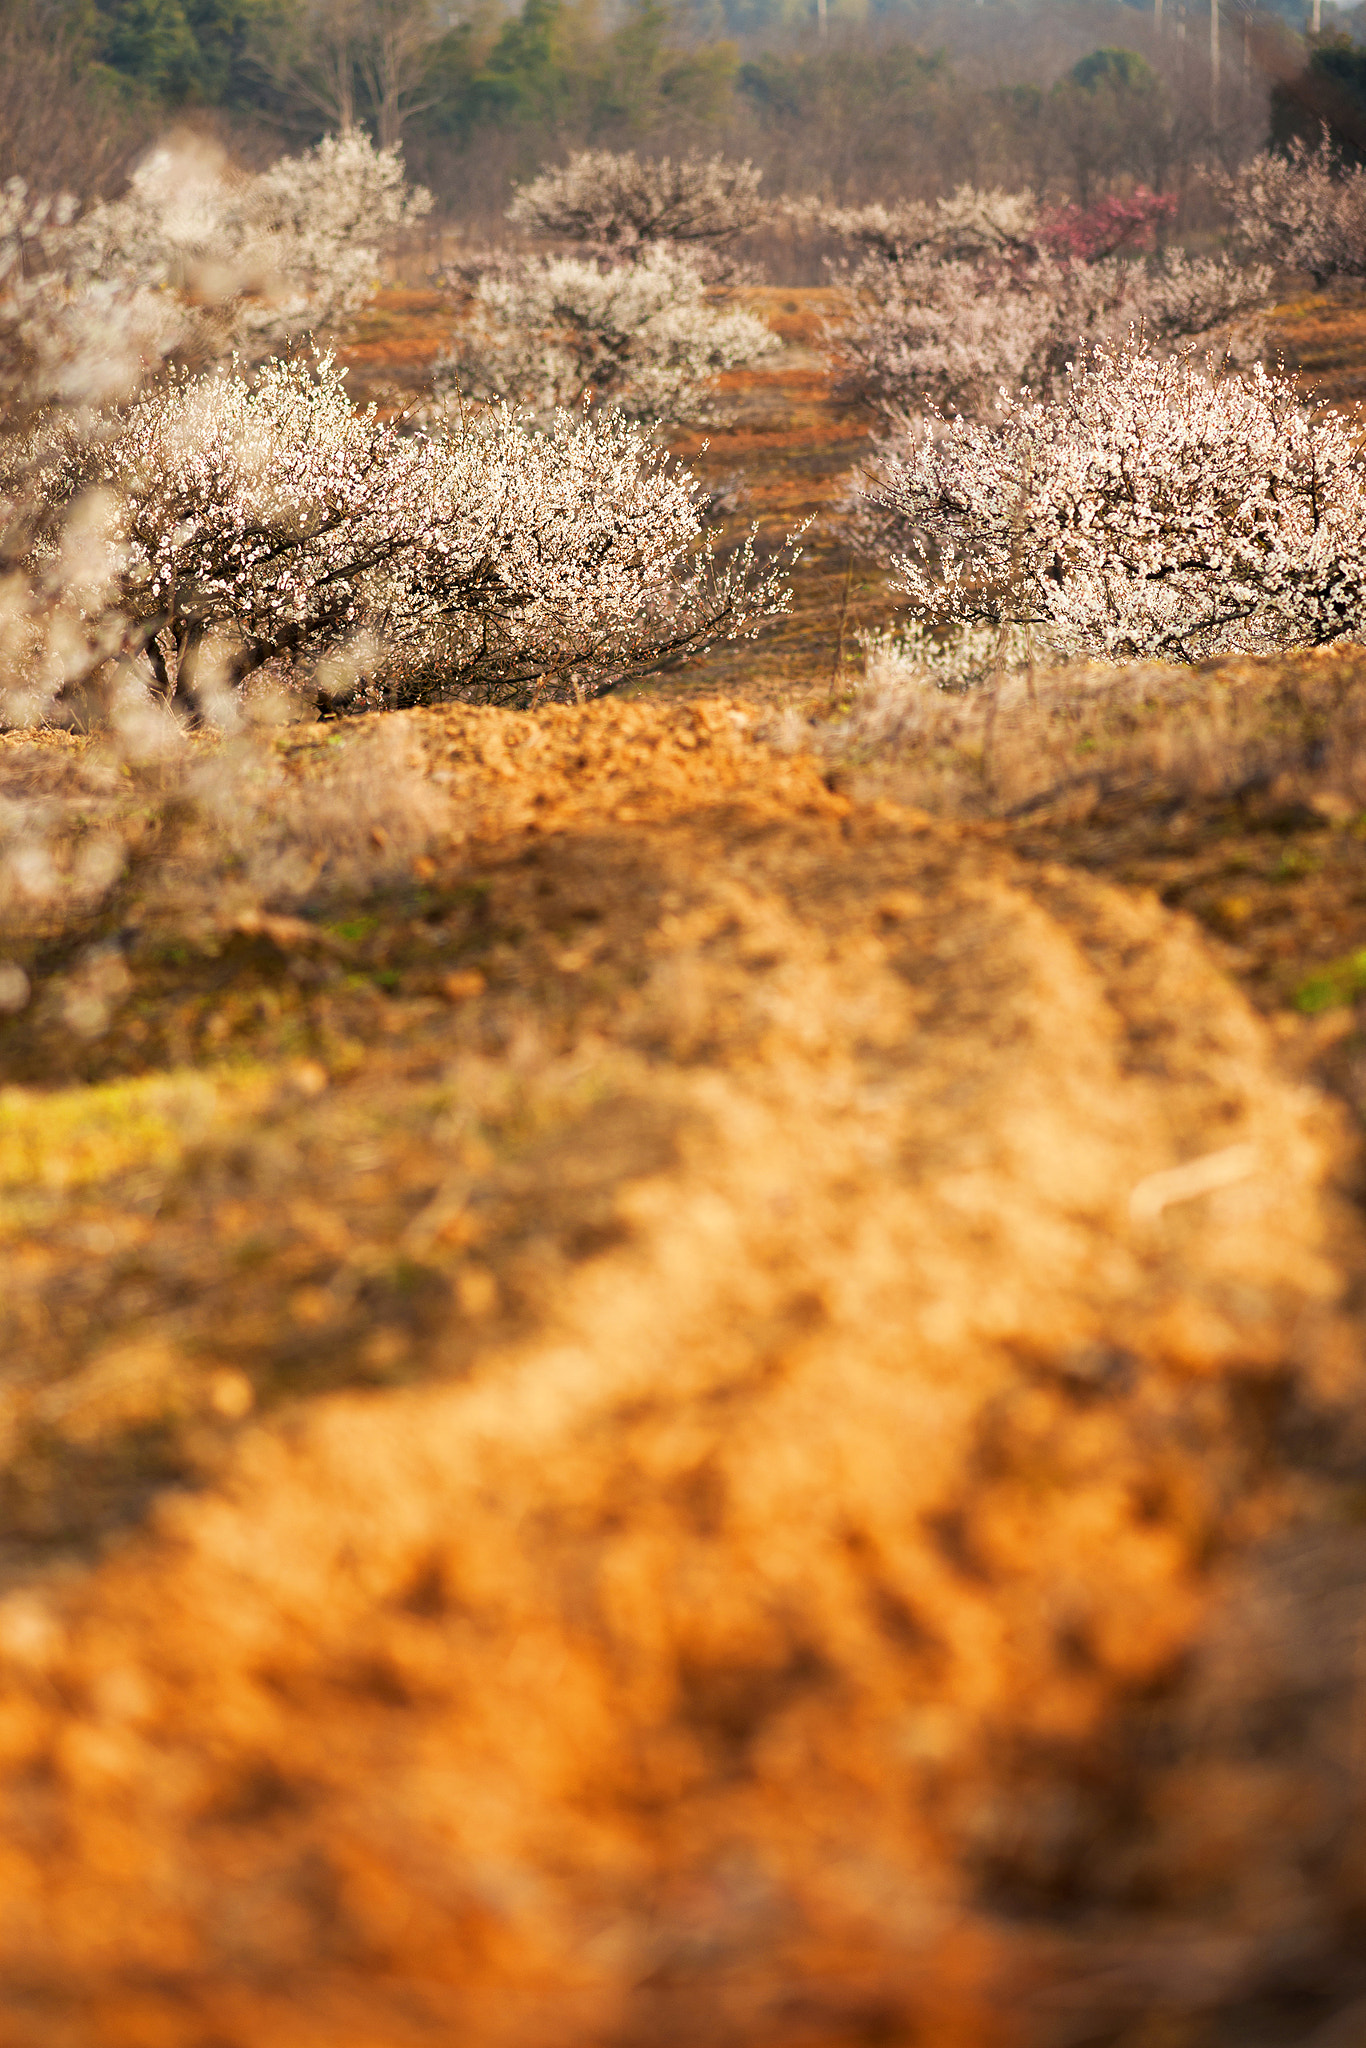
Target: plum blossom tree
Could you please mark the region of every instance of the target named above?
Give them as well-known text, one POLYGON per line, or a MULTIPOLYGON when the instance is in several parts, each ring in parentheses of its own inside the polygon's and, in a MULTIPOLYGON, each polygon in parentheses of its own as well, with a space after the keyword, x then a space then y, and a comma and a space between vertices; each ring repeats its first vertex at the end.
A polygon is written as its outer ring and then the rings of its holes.
POLYGON ((785 201, 782 212, 797 227, 835 237, 863 253, 895 264, 916 255, 931 254, 942 260, 1029 252, 1034 245, 1038 206, 1030 194, 1005 192, 1002 188, 980 189, 965 184, 933 201, 905 199, 853 208, 840 207, 812 197, 785 201))
POLYGON ((1366 470, 1341 415, 1310 416, 1289 376, 1257 366, 1243 376, 1223 374, 1188 350, 1163 358, 1142 340, 1096 348, 1069 365, 1053 397, 1013 397, 998 422, 924 423, 878 465, 869 494, 892 512, 910 543, 892 566, 912 611, 927 623, 971 627, 1040 626, 1061 649, 1111 658, 1161 656, 1189 660, 1231 651, 1264 651, 1328 641, 1366 627, 1366 470))
POLYGON ((398 157, 349 134, 249 179, 202 155, 153 154, 122 199, 81 214, 11 187, 0 210, 0 661, 0 714, 9 722, 60 714, 87 686, 138 677, 197 714, 259 670, 340 692, 356 682, 402 702, 441 693, 514 698, 590 692, 724 635, 741 635, 786 601, 782 565, 757 566, 752 545, 722 566, 700 521, 697 485, 620 416, 548 414, 543 428, 499 405, 455 431, 417 432, 352 405, 332 356, 277 355, 302 330, 339 326, 373 284, 381 245, 420 214, 426 198, 407 191, 398 157))
POLYGON ((767 210, 757 191, 762 174, 750 163, 691 154, 677 160, 642 161, 635 153, 588 150, 575 153, 563 168, 546 171, 516 192, 507 217, 523 232, 543 239, 574 242, 625 254, 656 243, 718 245, 758 227, 767 210))
POLYGON ((124 195, 76 215, 66 202, 50 209, 37 233, 28 235, 25 273, 39 306, 49 301, 68 306, 77 321, 86 297, 111 290, 169 296, 198 356, 263 358, 304 334, 334 334, 376 288, 385 251, 431 207, 430 194, 408 187, 398 152, 378 150, 355 130, 250 176, 235 172, 218 152, 194 143, 159 146, 135 170, 124 195))
POLYGON ((474 264, 465 281, 473 286, 468 312, 435 372, 438 393, 525 404, 545 418, 559 406, 583 403, 610 406, 632 418, 697 423, 718 418, 711 384, 719 373, 752 362, 779 345, 765 323, 743 308, 714 302, 715 287, 734 275, 717 251, 765 217, 753 165, 697 156, 643 162, 632 152, 580 151, 561 169, 548 171, 516 192, 507 217, 527 235, 577 245, 573 256, 522 255, 474 264))
POLYGON ((1226 185, 1235 236, 1252 257, 1310 273, 1320 287, 1334 278, 1366 276, 1366 166, 1344 166, 1336 157, 1325 130, 1316 150, 1299 140, 1292 141, 1285 155, 1262 153, 1244 165, 1226 185))
POLYGON ((846 381, 893 427, 906 415, 932 411, 986 417, 1022 387, 1051 392, 1078 347, 1141 327, 1156 345, 1207 336, 1245 358, 1259 351, 1261 327, 1237 329, 1268 300, 1271 271, 1168 251, 1151 264, 1108 258, 1090 264, 1041 252, 1009 261, 985 257, 946 259, 922 252, 895 262, 869 255, 847 275, 848 316, 834 326, 833 338, 846 381))
POLYGON ((1149 245, 1156 229, 1172 222, 1178 205, 1175 194, 1155 194, 1140 185, 1129 195, 1109 195, 1086 208, 1071 203, 1039 221, 1037 233, 1040 245, 1055 255, 1091 262, 1118 252, 1149 245))
POLYGON ((1223 345, 1248 358, 1260 348, 1260 330, 1248 330, 1247 317, 1268 302, 1272 271, 1168 250, 1152 261, 1114 251, 1141 237, 1170 212, 1170 202, 1150 194, 1040 218, 1030 195, 962 188, 946 199, 856 210, 805 208, 809 217, 864 252, 842 275, 847 311, 829 330, 846 382, 889 423, 931 410, 983 417, 1020 386, 1049 391, 1078 347, 1141 327, 1156 344, 1223 332, 1223 345))
POLYGON ((482 277, 475 286, 471 316, 456 332, 451 350, 434 367, 437 392, 524 403, 542 415, 587 401, 637 418, 700 422, 716 417, 716 403, 708 387, 718 373, 759 358, 779 345, 765 322, 740 307, 713 305, 691 255, 665 244, 644 245, 634 263, 606 266, 574 258, 529 259, 506 272, 482 277))
POLYGON ((50 522, 33 537, 26 569, 35 581, 65 546, 69 508, 97 502, 108 506, 106 544, 113 567, 103 592, 104 616, 118 620, 124 660, 145 659, 160 689, 199 709, 207 675, 221 688, 268 666, 308 678, 326 657, 403 702, 447 694, 493 699, 592 692, 722 636, 740 636, 786 602, 782 565, 757 568, 751 549, 719 567, 698 516, 695 483, 621 418, 559 416, 544 434, 501 407, 457 435, 416 436, 351 405, 332 358, 270 362, 253 378, 240 369, 173 378, 115 410, 98 440, 73 431, 42 475, 50 522))
POLYGON ((255 362, 305 330, 326 330, 344 320, 375 284, 383 245, 424 210, 427 196, 407 190, 398 157, 354 136, 330 140, 253 178, 234 173, 217 154, 192 145, 155 150, 136 170, 123 197, 79 211, 70 199, 32 194, 16 179, 0 195, 0 651, 6 717, 36 716, 127 653, 138 628, 136 608, 129 614, 123 523, 128 491, 104 460, 118 435, 118 406, 173 358, 202 363, 230 352, 255 362), (81 488, 55 487, 62 468, 81 488))

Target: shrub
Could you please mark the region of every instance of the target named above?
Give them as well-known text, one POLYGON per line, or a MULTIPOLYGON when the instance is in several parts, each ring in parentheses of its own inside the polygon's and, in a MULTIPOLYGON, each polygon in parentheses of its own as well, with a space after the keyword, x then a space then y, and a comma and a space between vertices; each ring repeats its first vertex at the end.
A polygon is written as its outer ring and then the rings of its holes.
POLYGON ((1034 246, 1037 210, 1031 195, 962 185, 951 195, 929 202, 904 199, 889 204, 877 203, 860 208, 842 208, 809 198, 787 202, 784 212, 797 226, 836 238, 892 264, 919 254, 931 254, 943 260, 1027 251, 1034 246))
POLYGON ((1140 185, 1130 196, 1109 196, 1087 208, 1068 205, 1039 223, 1038 238, 1041 246, 1057 256, 1092 262, 1123 250, 1148 245, 1156 228, 1173 220, 1178 206, 1175 194, 1156 195, 1140 185))
MULTIPOLYGON (((1083 212, 1074 207, 1041 222, 1028 195, 962 188, 948 200, 851 211, 806 209, 866 252, 845 277, 847 313, 829 329, 847 385, 891 423, 925 411, 985 416, 1022 385, 1047 394, 1080 344, 1121 337, 1137 325, 1156 343, 1208 335, 1265 305, 1273 281, 1270 269, 1168 252, 1155 261, 1120 260, 1112 250, 1168 215, 1175 202, 1142 192, 1083 212)), ((1261 333, 1230 333, 1225 344, 1246 361, 1260 351, 1261 333)))
MULTIPOLYGON (((411 436, 350 404, 331 358, 270 363, 254 380, 241 370, 175 379, 120 408, 96 439, 76 431, 50 455, 42 480, 51 511, 23 566, 35 586, 64 548, 69 508, 97 501, 109 510, 101 616, 118 620, 125 661, 145 659, 162 690, 198 705, 214 681, 234 685, 267 665, 308 678, 325 659, 332 677, 382 686, 391 701, 460 694, 488 699, 589 693, 723 635, 740 635, 786 602, 781 567, 757 570, 749 550, 719 569, 698 519, 695 482, 620 418, 557 418, 544 434, 500 407, 459 435, 411 436)), ((70 678, 50 670, 53 697, 70 678)), ((29 697, 41 691, 42 676, 28 675, 29 697)))
POLYGON ((125 195, 78 212, 70 199, 32 194, 16 179, 0 194, 0 395, 11 413, 21 400, 30 411, 45 405, 100 404, 122 395, 176 352, 202 361, 233 356, 259 361, 304 333, 326 334, 345 324, 376 285, 384 248, 430 207, 430 195, 406 187, 400 158, 353 134, 325 141, 254 176, 235 174, 217 153, 196 145, 158 148, 134 170, 125 195))
POLYGON ((22 180, 13 179, 0 196, 0 402, 5 408, 7 428, 46 405, 98 404, 127 390, 188 338, 194 317, 187 305, 129 262, 100 260, 77 248, 78 232, 73 226, 74 201, 30 195, 22 180))
POLYGON ((44 273, 56 291, 79 297, 94 281, 128 277, 144 289, 170 291, 196 310, 199 352, 262 359, 304 333, 330 334, 350 319, 377 284, 384 250, 431 207, 430 194, 408 188, 397 150, 377 151, 363 134, 335 136, 252 177, 234 172, 215 153, 191 145, 158 148, 136 169, 123 196, 56 225, 40 237, 44 273))
POLYGON ((912 538, 895 565, 897 580, 917 614, 936 623, 1044 626, 1064 648, 1105 657, 1168 655, 1185 661, 1229 650, 1264 651, 1329 641, 1366 625, 1366 499, 1361 462, 1341 416, 1309 417, 1290 378, 1258 367, 1245 377, 1220 376, 1185 353, 1163 360, 1140 340, 1097 350, 1069 367, 1053 399, 1011 398, 998 425, 958 420, 924 428, 882 461, 870 491, 912 538))
MULTIPOLYGON (((1108 259, 1090 264, 1038 254, 1012 261, 947 259, 921 252, 894 262, 871 254, 847 277, 849 314, 831 329, 847 384, 893 425, 905 415, 930 411, 985 417, 1023 386, 1050 393, 1080 344, 1120 336, 1138 325, 1154 343, 1204 335, 1225 322, 1237 321, 1267 301, 1271 273, 1171 252, 1151 265, 1108 259)), ((1260 334, 1239 338, 1238 354, 1255 354, 1260 334)))
MULTIPOLYGON (((593 691, 723 634, 738 634, 785 601, 780 569, 757 571, 749 551, 721 570, 700 525, 695 486, 620 419, 575 420, 550 410, 545 433, 500 408, 459 434, 409 435, 350 405, 331 359, 252 362, 302 325, 336 325, 371 285, 380 241, 420 212, 395 156, 347 136, 254 178, 233 179, 212 158, 158 153, 141 167, 124 198, 85 213, 6 194, 9 432, 0 440, 7 718, 29 719, 68 704, 89 678, 142 675, 195 708, 264 668, 382 691, 389 700, 448 693, 492 697, 593 691), (137 392, 132 389, 172 351, 211 355, 233 342, 247 362, 206 376, 183 368, 137 392)), ((682 255, 652 250, 637 269, 604 278, 599 310, 622 337, 627 377, 611 382, 604 362, 583 383, 651 408, 736 356, 772 342, 749 315, 712 313, 682 255)))
POLYGON ((722 244, 759 226, 767 211, 757 192, 762 174, 749 163, 691 154, 680 159, 643 162, 633 153, 590 150, 576 153, 563 168, 545 172, 516 192, 507 217, 525 232, 550 239, 586 243, 626 254, 655 242, 722 244))
POLYGON ((524 403, 541 415, 588 400, 637 418, 700 421, 716 416, 706 385, 721 371, 753 361, 779 345, 766 323, 742 309, 709 304, 705 282, 688 252, 652 245, 632 264, 606 267, 573 258, 532 259, 480 279, 474 290, 472 319, 455 336, 454 348, 434 367, 437 392, 524 403))
MULTIPOLYGON (((232 172, 216 153, 195 145, 155 150, 135 171, 123 196, 79 212, 71 200, 33 195, 16 179, 0 195, 0 614, 6 718, 25 720, 69 696, 88 677, 136 648, 143 614, 115 560, 127 493, 117 467, 128 427, 115 408, 174 356, 201 363, 229 354, 254 363, 304 330, 326 330, 344 321, 375 283, 383 244, 426 210, 427 195, 407 190, 399 158, 354 135, 332 139, 253 178, 232 172)), ((184 382, 164 402, 168 418, 188 403, 184 382)))
POLYGON ((1320 287, 1335 278, 1366 275, 1366 167, 1343 167, 1324 133, 1314 151, 1301 140, 1292 141, 1285 156, 1263 153, 1247 164, 1226 184, 1236 237, 1253 257, 1310 273, 1320 287))

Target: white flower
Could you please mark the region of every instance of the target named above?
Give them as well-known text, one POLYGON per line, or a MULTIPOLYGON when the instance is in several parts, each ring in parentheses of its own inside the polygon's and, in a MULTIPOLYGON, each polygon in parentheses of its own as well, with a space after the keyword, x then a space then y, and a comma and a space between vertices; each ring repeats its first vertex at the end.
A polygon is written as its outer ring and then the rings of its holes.
POLYGON ((591 399, 642 419, 702 420, 714 417, 715 406, 707 387, 720 372, 753 361, 779 345, 766 323, 742 309, 712 306, 696 262, 686 251, 651 244, 635 263, 603 267, 580 259, 527 259, 510 270, 483 278, 476 287, 471 318, 456 334, 454 349, 434 367, 436 390, 486 400, 509 400, 528 405, 541 415, 591 399))
POLYGON ((1179 659, 1322 643, 1366 627, 1366 477, 1343 418, 1309 416, 1291 379, 1258 366, 1242 377, 1199 366, 1189 351, 1163 359, 1140 337, 1098 348, 1068 367, 1051 399, 1022 393, 1004 402, 998 422, 925 422, 882 456, 868 493, 909 539, 893 567, 915 613, 936 624, 1039 624, 1060 649, 1118 658, 1161 654, 1179 659))
POLYGON ((1293 141, 1286 156, 1265 153, 1253 159, 1225 184, 1236 235, 1252 256, 1311 273, 1319 285, 1339 276, 1366 275, 1366 167, 1343 167, 1335 158, 1325 131, 1318 148, 1311 152, 1303 142, 1293 141))
POLYGON ((361 646, 372 650, 370 672, 393 697, 581 695, 722 636, 744 633, 788 601, 781 566, 757 569, 751 549, 718 569, 695 507, 696 482, 620 417, 558 415, 545 433, 504 407, 485 414, 462 435, 412 436, 351 405, 331 357, 269 363, 254 377, 241 370, 170 379, 108 416, 97 438, 76 426, 49 448, 41 479, 51 514, 22 567, 35 587, 61 548, 71 510, 98 490, 113 522, 101 614, 117 620, 124 656, 145 658, 162 689, 185 695, 194 709, 208 675, 222 689, 269 663, 305 677, 361 646))
POLYGON ((634 154, 592 150, 575 153, 564 168, 546 172, 516 192, 507 217, 525 232, 550 239, 580 242, 626 251, 651 243, 724 242, 759 225, 766 211, 757 193, 761 175, 749 162, 731 162, 718 155, 706 160, 695 154, 680 159, 643 162, 634 154))

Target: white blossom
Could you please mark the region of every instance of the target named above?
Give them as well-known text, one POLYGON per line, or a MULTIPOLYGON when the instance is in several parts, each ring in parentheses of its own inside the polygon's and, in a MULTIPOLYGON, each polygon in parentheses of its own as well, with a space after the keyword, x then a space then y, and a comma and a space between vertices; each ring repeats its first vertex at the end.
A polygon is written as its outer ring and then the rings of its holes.
POLYGON ((1236 236, 1253 257, 1309 272, 1320 286, 1334 278, 1366 275, 1366 166, 1345 167, 1335 158, 1326 132, 1313 152, 1300 140, 1293 141, 1286 156, 1263 153, 1245 165, 1225 186, 1236 236))
POLYGON ((882 460, 868 489, 910 538, 893 569, 913 611, 927 622, 964 625, 1038 625, 1065 651, 1121 658, 1157 654, 1188 660, 1233 650, 1262 651, 1323 642, 1366 628, 1366 478, 1346 421, 1336 413, 1311 418, 1290 378, 1257 366, 1244 376, 1222 375, 1187 352, 1163 358, 1138 337, 1123 346, 1103 346, 1070 364, 1054 397, 1015 396, 997 422, 924 422, 882 460))
POLYGON ((524 232, 547 239, 580 242, 627 253, 650 243, 723 243, 758 226, 767 212, 758 192, 761 174, 752 164, 690 154, 678 160, 641 161, 635 153, 591 150, 575 153, 563 168, 545 172, 516 192, 507 217, 524 232))
POLYGON ((350 403, 331 357, 270 363, 254 378, 239 369, 170 380, 121 407, 98 438, 75 431, 51 451, 43 480, 53 512, 23 568, 37 586, 65 543, 67 509, 97 493, 120 510, 114 535, 118 585, 105 609, 121 622, 125 656, 144 656, 164 691, 180 691, 196 709, 207 669, 234 682, 272 662, 306 678, 339 651, 397 696, 583 694, 753 624, 787 602, 781 567, 756 569, 751 548, 721 569, 699 522, 695 482, 621 418, 557 416, 546 433, 499 407, 458 435, 411 435, 350 403))
POLYGON ((908 414, 949 411, 982 417, 1023 386, 1049 392, 1078 347, 1142 327, 1154 343, 1215 335, 1243 361, 1257 355, 1261 342, 1260 327, 1248 332, 1246 317, 1269 301, 1271 270, 1168 252, 1152 261, 1106 258, 1090 263, 1036 252, 945 256, 931 246, 895 258, 871 252, 846 276, 847 311, 829 330, 846 379, 883 418, 895 423, 908 414))
POLYGON ((397 152, 376 150, 362 134, 324 139, 316 148, 251 177, 234 171, 216 152, 196 143, 159 147, 138 165, 123 196, 78 213, 70 200, 32 195, 16 180, 0 195, 0 375, 11 396, 21 387, 30 403, 102 403, 126 391, 174 351, 260 360, 302 334, 335 332, 377 286, 384 249, 430 207, 430 196, 407 188, 397 152))
MULTIPOLYGON (((215 151, 193 143, 155 150, 138 166, 123 197, 79 211, 70 199, 32 194, 16 180, 0 196, 0 708, 9 722, 39 717, 98 673, 108 677, 137 652, 151 599, 135 580, 147 570, 129 526, 129 425, 163 407, 166 431, 179 413, 183 440, 191 386, 182 378, 159 400, 148 395, 121 414, 117 407, 176 355, 199 361, 229 352, 254 362, 302 330, 327 330, 347 318, 377 281, 384 245, 426 208, 426 195, 407 191, 399 158, 350 135, 329 141, 256 177, 235 173, 215 151)), ((276 606, 288 609, 294 594, 285 587, 276 606)))
POLYGON ((766 323, 740 307, 714 305, 692 255, 667 245, 650 245, 634 263, 602 265, 574 258, 530 259, 477 282, 470 317, 456 332, 453 348, 434 368, 436 390, 475 399, 516 401, 543 415, 590 400, 640 419, 707 420, 717 415, 708 386, 719 373, 755 360, 779 345, 766 323))
POLYGON ((942 260, 1032 250, 1038 221, 1037 206, 1031 195, 995 189, 983 190, 964 184, 951 195, 930 202, 906 199, 849 209, 811 198, 785 201, 783 212, 798 227, 832 236, 894 263, 917 254, 929 252, 942 260))

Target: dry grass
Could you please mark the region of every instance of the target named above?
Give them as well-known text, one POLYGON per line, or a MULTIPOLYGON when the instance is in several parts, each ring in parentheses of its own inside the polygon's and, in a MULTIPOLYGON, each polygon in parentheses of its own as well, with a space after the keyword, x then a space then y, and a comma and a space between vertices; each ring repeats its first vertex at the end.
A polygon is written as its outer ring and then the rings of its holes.
POLYGON ((831 758, 849 765, 885 769, 901 798, 945 817, 1013 819, 1048 814, 1059 820, 1085 817, 1106 797, 1157 788, 1171 801, 1222 802, 1276 786, 1281 802, 1317 808, 1324 818, 1359 814, 1366 806, 1366 649, 1343 644, 1294 657, 1214 661, 1192 668, 1158 664, 1040 669, 1032 678, 1020 670, 960 691, 873 666, 862 687, 807 728, 831 758))
POLYGON ((1339 1044, 1325 1073, 1360 1113, 1366 1113, 1366 1076, 1352 1006, 1366 988, 1364 904, 1366 900, 1366 655, 1353 646, 1280 659, 1215 663, 1198 668, 1087 668, 1038 673, 1032 694, 1023 676, 957 695, 894 680, 774 723, 771 730, 788 744, 815 741, 849 791, 916 804, 938 816, 994 821, 1027 858, 1068 862, 1158 895, 1199 919, 1214 955, 1264 1010, 1334 1011, 1339 1044))

